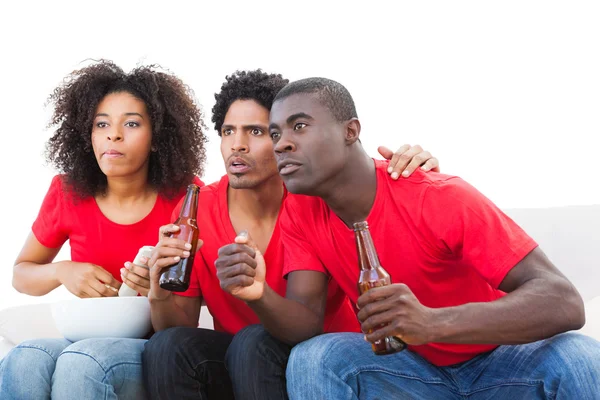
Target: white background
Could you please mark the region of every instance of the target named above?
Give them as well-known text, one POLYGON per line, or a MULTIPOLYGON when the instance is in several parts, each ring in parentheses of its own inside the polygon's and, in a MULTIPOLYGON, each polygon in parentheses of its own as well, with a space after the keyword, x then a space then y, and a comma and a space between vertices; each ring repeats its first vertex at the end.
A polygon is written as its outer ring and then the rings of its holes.
MULTIPOLYGON (((48 95, 68 72, 86 65, 85 59, 107 58, 128 70, 139 64, 158 63, 175 73, 194 89, 205 110, 208 125, 215 94, 227 74, 237 69, 262 68, 293 80, 311 76, 323 76, 343 82, 354 96, 363 128, 362 141, 372 155, 380 143, 395 148, 404 143, 421 144, 441 160, 442 171, 463 177, 502 207, 540 207, 600 203, 597 149, 600 126, 600 4, 595 1, 438 1, 398 2, 361 1, 297 1, 293 3, 253 1, 165 2, 136 1, 58 2, 2 2, 0 8, 0 127, 3 144, 0 159, 1 205, 0 209, 2 264, 0 268, 0 308, 25 303, 56 300, 70 295, 62 288, 41 299, 18 294, 11 286, 12 265, 28 233, 54 172, 43 160, 44 143, 51 133, 45 129, 51 110, 43 106, 48 95)), ((211 130, 208 163, 204 180, 211 183, 224 173, 215 132, 211 130)), ((69 256, 67 245, 58 257, 69 256)))

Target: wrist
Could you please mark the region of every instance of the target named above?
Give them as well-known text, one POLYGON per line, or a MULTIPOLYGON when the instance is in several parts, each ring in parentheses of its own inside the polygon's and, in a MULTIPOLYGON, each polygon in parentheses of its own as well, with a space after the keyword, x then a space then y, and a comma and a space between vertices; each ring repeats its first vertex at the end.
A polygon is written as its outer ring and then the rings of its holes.
POLYGON ((54 269, 53 273, 53 277, 60 285, 64 284, 63 282, 65 271, 68 267, 68 262, 66 261, 62 261, 54 263, 53 262, 54 269))
POLYGON ((265 281, 263 284, 263 288, 262 292, 259 297, 255 299, 246 301, 247 304, 252 307, 253 306, 259 306, 263 305, 268 298, 270 293, 272 290, 265 281))
POLYGON ((159 296, 158 296, 150 291, 149 290, 147 297, 151 305, 156 304, 163 304, 171 300, 173 295, 173 293, 169 291, 164 291, 167 292, 163 294, 159 296))
POLYGON ((446 338, 450 336, 450 329, 451 325, 448 310, 447 308, 429 308, 429 316, 427 326, 427 331, 426 333, 429 343, 434 342, 444 342, 446 338))

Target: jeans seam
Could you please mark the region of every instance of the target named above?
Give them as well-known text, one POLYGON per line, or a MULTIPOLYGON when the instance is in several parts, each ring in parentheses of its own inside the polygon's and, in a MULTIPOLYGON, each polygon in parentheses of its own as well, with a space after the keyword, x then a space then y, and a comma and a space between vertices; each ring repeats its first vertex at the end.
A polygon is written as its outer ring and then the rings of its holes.
POLYGON ((48 350, 40 346, 30 345, 21 345, 16 348, 23 349, 33 349, 38 350, 48 355, 52 360, 56 361, 56 360, 48 350))
MULTIPOLYGON (((496 384, 475 389, 473 389, 467 392, 461 392, 461 394, 466 395, 470 395, 492 389, 500 387, 509 386, 528 386, 533 387, 537 386, 541 384, 543 388, 544 381, 540 380, 517 380, 513 381, 510 381, 496 384)), ((544 389, 544 393, 548 396, 548 395, 554 399, 555 393, 549 392, 544 389)))
POLYGON ((89 354, 83 352, 75 351, 64 351, 60 354, 76 354, 85 356, 95 361, 105 374, 104 378, 102 379, 102 383, 106 383, 107 376, 110 371, 115 368, 122 365, 142 365, 142 363, 140 362, 122 362, 115 364, 111 365, 109 369, 105 369, 102 365, 96 358, 89 354))
POLYGON ((462 395, 456 389, 442 380, 428 380, 423 378, 416 375, 412 375, 400 373, 396 371, 389 370, 378 368, 359 368, 347 374, 342 378, 344 382, 348 383, 348 379, 351 377, 355 377, 364 372, 371 372, 382 373, 390 375, 397 377, 419 381, 426 384, 430 384, 441 385, 445 387, 450 391, 457 395, 462 395))

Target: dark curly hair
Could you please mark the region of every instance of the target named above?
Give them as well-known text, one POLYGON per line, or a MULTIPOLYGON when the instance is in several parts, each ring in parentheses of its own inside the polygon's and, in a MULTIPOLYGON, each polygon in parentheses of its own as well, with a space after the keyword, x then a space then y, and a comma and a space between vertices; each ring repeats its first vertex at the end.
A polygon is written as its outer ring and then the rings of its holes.
POLYGON ((223 124, 225 116, 232 103, 239 99, 246 100, 254 100, 270 111, 274 99, 277 94, 284 86, 288 84, 289 80, 285 79, 279 74, 268 74, 259 69, 251 71, 237 71, 231 75, 227 76, 226 80, 223 84, 219 93, 215 94, 216 103, 212 110, 212 121, 220 137, 221 135, 221 128, 223 124))
POLYGON ((206 155, 205 150, 206 139, 202 110, 195 100, 192 90, 177 77, 167 72, 159 72, 160 67, 155 65, 139 67, 127 73, 110 61, 101 60, 91 65, 75 71, 68 75, 49 97, 48 103, 54 104, 54 112, 48 127, 57 129, 47 143, 47 159, 61 173, 65 175, 70 189, 81 197, 92 196, 106 192, 107 179, 99 167, 92 150, 91 133, 96 107, 107 94, 118 92, 127 92, 144 102, 151 120, 152 130, 152 147, 157 150, 150 153, 148 181, 156 190, 167 196, 174 196, 191 182, 194 175, 202 175, 206 155))

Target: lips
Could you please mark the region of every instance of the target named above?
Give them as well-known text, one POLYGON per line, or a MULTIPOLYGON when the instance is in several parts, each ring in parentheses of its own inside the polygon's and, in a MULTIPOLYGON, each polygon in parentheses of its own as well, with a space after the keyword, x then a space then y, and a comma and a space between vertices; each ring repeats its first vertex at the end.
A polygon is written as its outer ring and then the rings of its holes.
POLYGON ((278 168, 280 175, 285 176, 285 175, 289 175, 295 172, 300 169, 302 164, 301 163, 294 160, 289 159, 285 159, 278 162, 278 168))
POLYGON ((123 155, 124 154, 113 149, 109 149, 103 153, 103 156, 109 158, 113 158, 122 157, 123 155))
POLYGON ((251 168, 248 162, 240 157, 234 157, 229 160, 228 165, 228 171, 233 174, 242 174, 248 172, 251 168))

